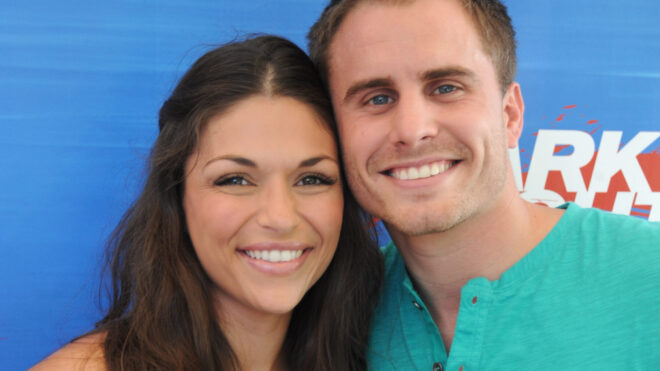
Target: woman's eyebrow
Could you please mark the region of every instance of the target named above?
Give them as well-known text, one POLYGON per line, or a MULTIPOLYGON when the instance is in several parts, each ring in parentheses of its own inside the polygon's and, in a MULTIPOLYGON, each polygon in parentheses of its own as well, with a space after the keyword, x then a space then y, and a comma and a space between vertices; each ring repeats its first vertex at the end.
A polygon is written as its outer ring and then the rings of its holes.
POLYGON ((224 156, 220 156, 213 158, 207 162, 204 166, 205 167, 206 167, 212 163, 221 160, 225 160, 232 161, 240 165, 257 168, 257 164, 253 161, 249 159, 243 157, 230 155, 222 155, 224 156))
POLYGON ((307 159, 300 162, 299 167, 310 167, 315 165, 321 161, 324 160, 329 160, 338 163, 337 160, 329 156, 321 155, 323 156, 318 156, 307 159))
MULTIPOLYGON (((224 160, 231 161, 241 165, 256 168, 259 166, 253 161, 244 157, 228 155, 224 155, 213 158, 206 163, 204 167, 206 167, 212 163, 217 161, 224 160)), ((310 167, 315 165, 323 160, 328 160, 333 162, 338 163, 338 161, 332 157, 324 155, 320 155, 322 156, 317 156, 301 161, 298 167, 310 167)))

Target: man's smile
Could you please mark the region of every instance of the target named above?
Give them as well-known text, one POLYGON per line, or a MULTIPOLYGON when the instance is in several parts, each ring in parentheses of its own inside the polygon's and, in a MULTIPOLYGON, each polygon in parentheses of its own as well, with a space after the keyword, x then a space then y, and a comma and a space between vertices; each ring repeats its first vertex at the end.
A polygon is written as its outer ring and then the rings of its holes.
POLYGON ((417 166, 397 167, 388 170, 383 173, 400 180, 411 180, 427 178, 443 173, 460 161, 457 160, 441 160, 417 166))

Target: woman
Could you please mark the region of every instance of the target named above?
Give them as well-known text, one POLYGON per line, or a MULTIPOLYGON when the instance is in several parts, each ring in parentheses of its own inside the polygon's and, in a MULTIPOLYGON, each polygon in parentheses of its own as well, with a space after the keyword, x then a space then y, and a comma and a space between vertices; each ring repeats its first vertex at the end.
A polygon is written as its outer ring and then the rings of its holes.
POLYGON ((225 45, 204 55, 190 68, 160 111, 159 134, 151 154, 148 178, 142 194, 120 222, 109 245, 109 264, 112 274, 112 296, 108 312, 92 332, 77 339, 35 367, 35 369, 64 368, 127 370, 344 370, 366 369, 364 357, 369 320, 378 294, 382 273, 381 255, 365 231, 363 218, 343 179, 330 103, 308 57, 290 41, 271 36, 264 36, 225 45))

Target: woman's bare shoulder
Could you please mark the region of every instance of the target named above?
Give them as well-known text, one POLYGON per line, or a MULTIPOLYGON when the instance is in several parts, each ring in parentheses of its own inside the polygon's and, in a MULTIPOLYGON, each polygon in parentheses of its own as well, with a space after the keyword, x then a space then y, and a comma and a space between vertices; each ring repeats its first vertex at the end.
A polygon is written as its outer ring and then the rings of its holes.
POLYGON ((31 368, 29 371, 71 370, 79 371, 103 371, 107 370, 104 357, 103 344, 105 337, 104 333, 87 335, 68 344, 31 368))

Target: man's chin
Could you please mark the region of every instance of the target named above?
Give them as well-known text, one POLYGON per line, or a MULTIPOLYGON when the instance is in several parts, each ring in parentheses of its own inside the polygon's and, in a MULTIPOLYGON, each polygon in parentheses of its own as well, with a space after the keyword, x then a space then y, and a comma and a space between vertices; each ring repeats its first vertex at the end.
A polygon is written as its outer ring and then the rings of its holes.
POLYGON ((447 232, 461 223, 466 219, 456 215, 451 215, 448 213, 436 213, 421 215, 420 214, 407 216, 403 214, 391 217, 381 217, 390 234, 400 234, 411 237, 442 233, 447 232))

